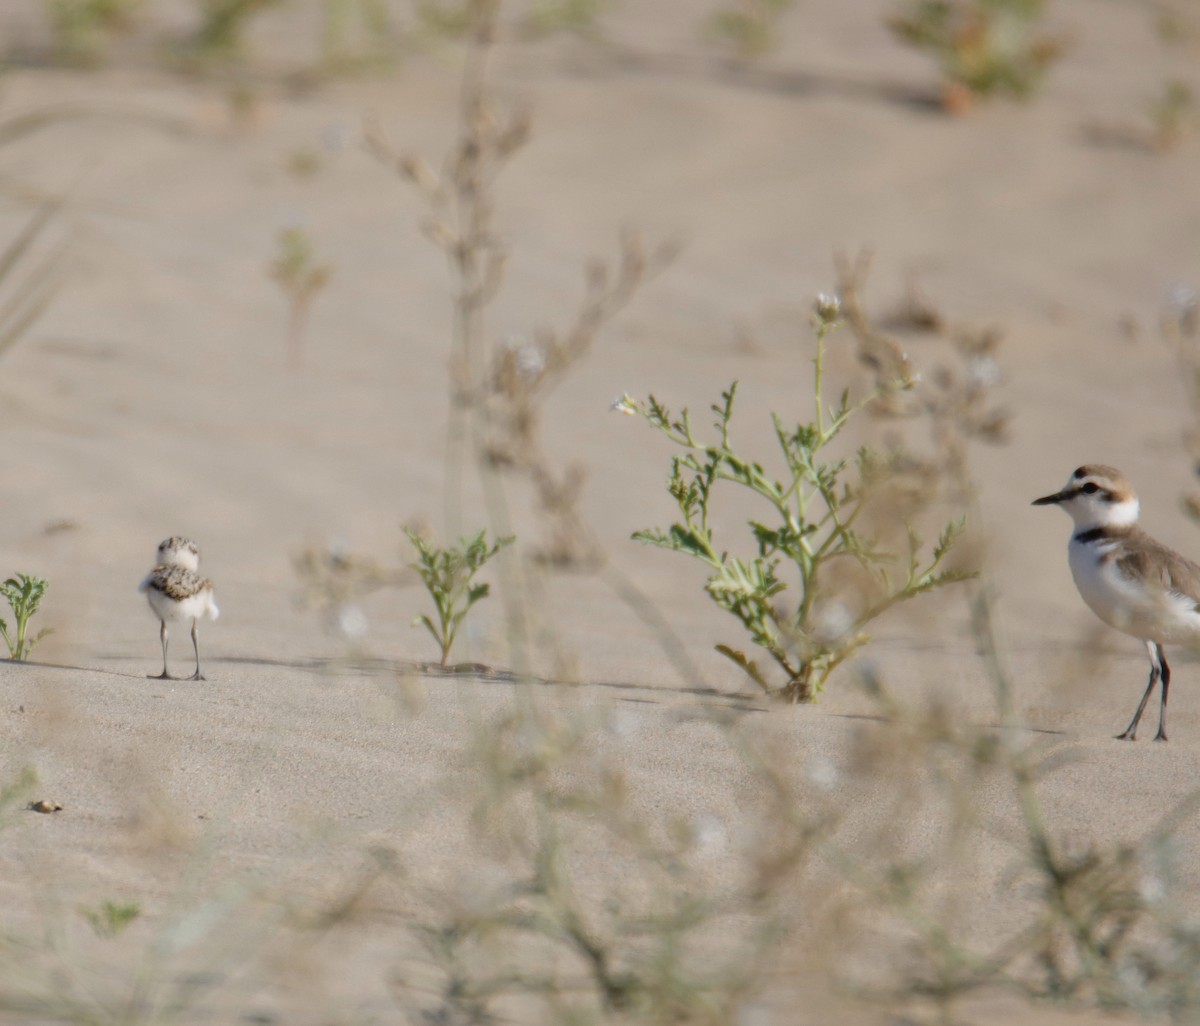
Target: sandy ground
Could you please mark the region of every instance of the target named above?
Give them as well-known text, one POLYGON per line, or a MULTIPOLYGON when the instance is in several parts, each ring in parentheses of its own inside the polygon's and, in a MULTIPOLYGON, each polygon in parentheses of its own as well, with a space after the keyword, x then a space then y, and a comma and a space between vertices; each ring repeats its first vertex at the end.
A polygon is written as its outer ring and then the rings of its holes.
MULTIPOLYGON (((4 76, 3 115, 78 103, 98 115, 64 121, 0 150, 4 179, 72 197, 59 229, 70 240, 73 271, 52 308, 0 363, 1 570, 38 572, 52 583, 39 620, 56 628, 29 666, 0 665, 0 783, 35 767, 38 793, 66 806, 53 817, 10 811, 0 838, 5 927, 29 961, 30 993, 120 993, 125 973, 200 971, 161 952, 201 908, 234 909, 214 927, 220 973, 252 949, 277 961, 222 983, 215 1021, 388 1022, 399 1013, 387 983, 407 949, 394 919, 418 914, 432 880, 453 888, 471 853, 462 767, 480 730, 524 693, 502 677, 422 676, 411 668, 436 654, 409 622, 423 606, 415 588, 368 599, 370 670, 330 672, 343 648, 297 600, 296 552, 334 540, 395 566, 407 558, 400 524, 441 521, 449 308, 445 263, 421 234, 422 202, 358 145, 363 117, 375 116, 398 147, 437 161, 453 139, 458 59, 452 47, 408 57, 393 72, 300 90, 260 83, 249 119, 233 118, 223 86, 126 65, 95 72, 19 69, 4 76), (159 540, 175 532, 198 539, 223 612, 201 635, 208 682, 158 682, 158 629, 136 589, 159 540), (372 914, 305 943, 268 945, 269 918, 238 918, 239 887, 287 889, 297 904, 349 890, 380 845, 399 852, 406 870, 372 914), (266 272, 281 228, 301 224, 334 276, 313 307, 302 370, 285 367, 285 304, 266 272), (136 900, 144 916, 110 948, 93 943, 75 908, 136 900), (310 156, 313 174, 292 173, 297 156, 310 156)), ((1055 833, 1077 848, 1139 838, 1193 789, 1200 772, 1200 697, 1192 658, 1179 655, 1170 745, 1114 743, 1144 684, 1145 658, 1137 642, 1095 630, 1068 577, 1064 516, 1028 506, 1087 460, 1125 467, 1141 493, 1148 529, 1184 551, 1200 551, 1179 499, 1192 482, 1181 440, 1189 409, 1175 360, 1156 332, 1164 292, 1175 282, 1200 283, 1200 197, 1195 140, 1168 154, 1098 138, 1090 129, 1137 125, 1168 68, 1147 16, 1132 5, 1081 0, 1055 5, 1073 45, 1034 105, 994 105, 957 120, 930 106, 931 66, 895 44, 880 22, 889 4, 807 0, 789 21, 777 52, 748 70, 725 65, 697 40, 692 5, 658 0, 614 13, 606 45, 564 40, 501 47, 494 70, 500 96, 532 109, 535 137, 499 182, 497 221, 511 249, 509 276, 491 318, 495 337, 522 340, 571 316, 587 257, 612 254, 621 226, 685 243, 673 265, 645 287, 546 408, 544 433, 551 456, 587 468, 585 511, 614 563, 661 608, 705 679, 683 679, 643 620, 587 575, 553 579, 546 600, 583 687, 534 689, 534 699, 563 717, 616 717, 599 746, 624 766, 636 807, 731 825, 754 783, 706 714, 728 712, 801 779, 817 765, 843 780, 864 733, 888 731, 848 681, 810 709, 770 710, 710 647, 737 636, 704 598, 698 568, 628 541, 631 530, 668 520, 666 443, 607 407, 623 391, 702 409, 735 377, 741 381, 746 439, 767 439, 769 410, 807 413, 807 308, 833 282, 833 251, 873 248, 872 307, 895 303, 909 274, 953 321, 1003 326, 1004 400, 1013 413, 1011 442, 974 453, 1019 718, 1064 762, 1041 793, 1055 833)), ((917 615, 888 618, 870 658, 893 690, 917 704, 941 695, 966 722, 995 723, 994 698, 958 602, 945 595, 917 615)), ((1014 921, 1004 876, 1014 861, 1012 797, 997 783, 980 791, 990 822, 973 864, 944 885, 962 896, 972 937, 1014 921)), ((747 1022, 890 1021, 873 1006, 825 1011, 834 989, 810 983, 800 1007, 788 982, 833 972, 791 954, 747 1022)), ((905 819, 883 778, 846 785, 857 843, 878 844, 894 828, 927 841, 941 820, 905 819)), ((1092 1018, 990 998, 970 1013, 975 1022, 1077 1022, 1092 1018)), ((480 605, 464 657, 504 663, 499 602, 480 605)), ((1195 879, 1196 821, 1181 827, 1184 875, 1195 879)), ((191 646, 181 628, 172 639, 172 667, 187 667, 191 646)), ((9 201, 1 221, 13 231, 24 208, 9 201)), ((888 943, 865 931, 859 958, 888 943)))

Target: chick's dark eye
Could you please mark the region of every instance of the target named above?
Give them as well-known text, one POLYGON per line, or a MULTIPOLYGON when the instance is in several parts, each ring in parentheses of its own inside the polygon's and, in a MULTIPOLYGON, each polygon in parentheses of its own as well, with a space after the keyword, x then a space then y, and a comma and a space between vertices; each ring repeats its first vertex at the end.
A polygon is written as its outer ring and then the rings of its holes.
POLYGON ((1088 494, 1094 494, 1100 490, 1098 485, 1093 482, 1089 482, 1081 487, 1081 492, 1088 494))

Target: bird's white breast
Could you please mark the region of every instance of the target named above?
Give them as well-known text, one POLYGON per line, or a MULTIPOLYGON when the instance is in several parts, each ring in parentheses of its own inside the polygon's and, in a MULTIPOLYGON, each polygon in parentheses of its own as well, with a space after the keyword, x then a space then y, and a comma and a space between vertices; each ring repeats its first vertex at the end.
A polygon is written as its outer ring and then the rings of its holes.
POLYGON ((1069 563, 1074 580, 1083 599, 1099 618, 1116 629, 1136 637, 1161 643, 1186 641, 1200 638, 1200 619, 1195 600, 1166 590, 1159 581, 1144 581, 1126 576, 1117 565, 1115 558, 1105 558, 1121 547, 1119 542, 1105 539, 1089 542, 1080 542, 1073 539, 1069 547, 1069 563))

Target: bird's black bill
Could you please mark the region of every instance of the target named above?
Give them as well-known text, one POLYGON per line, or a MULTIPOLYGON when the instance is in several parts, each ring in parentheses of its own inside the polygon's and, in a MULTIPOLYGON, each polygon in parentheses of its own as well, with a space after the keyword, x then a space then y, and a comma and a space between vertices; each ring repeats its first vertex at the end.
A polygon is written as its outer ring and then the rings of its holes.
POLYGON ((1043 505, 1060 503, 1069 497, 1061 492, 1046 496, 1033 500, 1032 505, 1043 505))

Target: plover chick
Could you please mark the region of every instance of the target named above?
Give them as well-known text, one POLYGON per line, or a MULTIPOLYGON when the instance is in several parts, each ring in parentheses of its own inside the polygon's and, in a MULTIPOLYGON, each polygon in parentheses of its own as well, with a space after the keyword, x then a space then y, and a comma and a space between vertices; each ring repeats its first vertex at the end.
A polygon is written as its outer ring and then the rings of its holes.
POLYGON ((164 663, 161 675, 147 675, 157 679, 173 679, 168 671, 167 654, 169 636, 167 621, 191 621, 191 631, 197 667, 189 680, 204 680, 200 667, 197 620, 207 615, 216 620, 219 614, 211 581, 199 575, 199 549, 192 540, 173 535, 158 546, 155 566, 140 584, 139 591, 146 593, 151 608, 160 620, 160 635, 164 663))
POLYGON ((1058 504, 1072 517, 1075 527, 1068 550, 1070 568, 1076 585, 1085 602, 1102 621, 1144 642, 1150 661, 1150 679, 1131 722, 1118 739, 1135 740, 1138 724, 1156 683, 1161 682, 1160 722, 1155 740, 1167 741, 1165 722, 1170 674, 1163 645, 1200 642, 1200 566, 1153 539, 1138 527, 1139 501, 1128 480, 1113 467, 1097 464, 1078 467, 1059 492, 1034 500, 1034 505, 1058 504))

